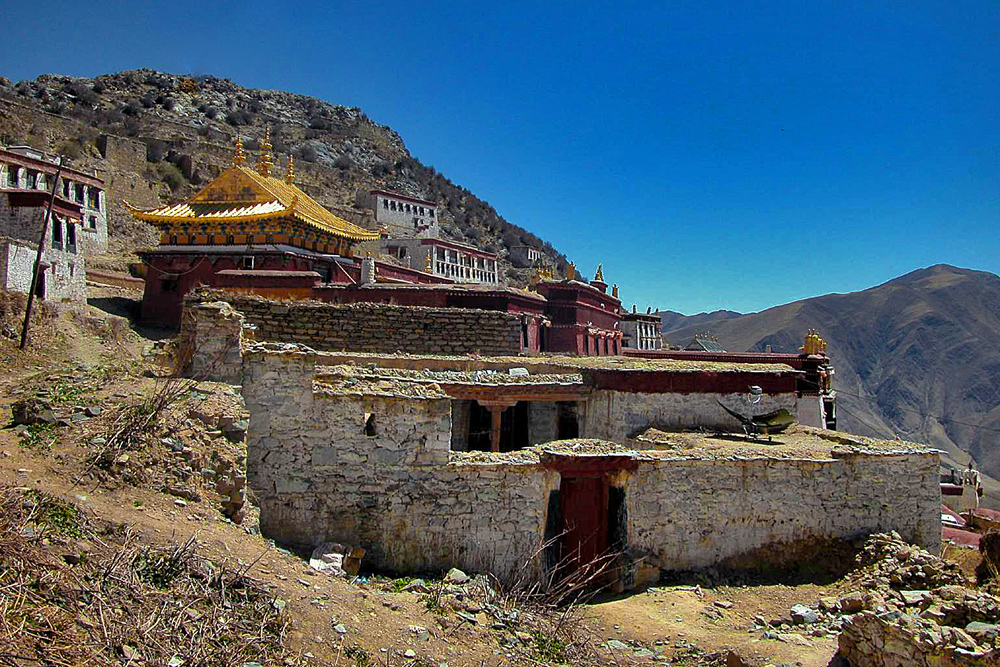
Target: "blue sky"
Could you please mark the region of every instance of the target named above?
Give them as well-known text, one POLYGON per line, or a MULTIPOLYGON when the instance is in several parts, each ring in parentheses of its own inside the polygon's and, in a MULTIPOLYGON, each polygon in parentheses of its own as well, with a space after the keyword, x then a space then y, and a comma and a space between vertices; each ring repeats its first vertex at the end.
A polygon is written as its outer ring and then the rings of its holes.
POLYGON ((1000 2, 964 0, 957 2, 826 2, 500 3, 246 3, 7 3, 4 14, 9 30, 0 46, 0 75, 16 80, 48 73, 87 76, 141 67, 226 77, 244 86, 286 90, 361 108, 374 120, 397 129, 414 155, 495 206, 503 216, 552 242, 589 275, 603 261, 606 280, 619 283, 623 301, 691 313, 725 308, 747 312, 810 296, 866 288, 920 267, 942 262, 1000 273, 1000 2))

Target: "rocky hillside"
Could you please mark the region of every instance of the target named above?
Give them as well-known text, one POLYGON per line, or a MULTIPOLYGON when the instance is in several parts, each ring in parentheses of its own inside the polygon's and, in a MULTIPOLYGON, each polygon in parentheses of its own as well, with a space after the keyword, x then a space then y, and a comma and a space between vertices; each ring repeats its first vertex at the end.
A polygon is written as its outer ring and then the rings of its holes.
MULTIPOLYGON (((74 160, 74 166, 107 171, 110 201, 118 203, 123 196, 147 205, 187 198, 229 164, 235 133, 240 133, 251 156, 268 128, 280 169, 294 155, 299 185, 322 203, 349 217, 358 193, 377 187, 439 202, 445 236, 505 255, 513 245, 526 244, 543 251, 562 272, 568 264, 564 255, 532 233, 505 220, 493 207, 409 153, 401 137, 389 127, 372 122, 360 109, 333 105, 315 98, 278 91, 253 90, 214 76, 179 76, 143 69, 89 78, 48 75, 15 83, 0 77, 0 142, 60 152, 74 160), (144 164, 117 164, 114 153, 102 162, 97 139, 102 132, 133 139, 145 146, 144 164), (153 195, 134 192, 137 177, 152 188, 153 195)), ((111 234, 125 240, 124 247, 150 241, 148 234, 136 229, 119 205, 111 210, 111 234)))
POLYGON ((795 352, 808 328, 817 328, 828 342, 836 370, 835 386, 838 390, 838 427, 857 433, 879 435, 899 434, 899 438, 934 443, 964 466, 970 454, 993 477, 1000 477, 1000 308, 1000 276, 938 264, 860 292, 829 295, 803 300, 755 313, 735 317, 724 311, 696 316, 687 321, 671 316, 664 319, 666 340, 683 347, 695 334, 709 329, 728 350, 763 350, 769 344, 775 352, 795 352))

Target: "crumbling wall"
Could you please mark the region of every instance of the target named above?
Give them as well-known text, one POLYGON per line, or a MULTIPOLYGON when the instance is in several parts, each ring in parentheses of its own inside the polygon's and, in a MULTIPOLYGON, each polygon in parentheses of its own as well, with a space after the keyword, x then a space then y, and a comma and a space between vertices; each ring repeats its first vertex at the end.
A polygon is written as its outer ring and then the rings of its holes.
POLYGON ((912 615, 891 610, 880 613, 865 611, 854 615, 845 626, 839 638, 840 653, 854 667, 994 667, 1000 663, 1000 649, 977 645, 976 639, 960 628, 937 625, 912 615))
POLYGON ((245 337, 245 321, 242 315, 225 302, 189 303, 184 312, 177 347, 177 364, 186 376, 205 380, 238 384, 242 383, 242 370, 241 351, 245 337))
POLYGON ((700 428, 742 432, 739 422, 719 406, 718 401, 738 412, 749 415, 765 414, 781 408, 787 409, 793 417, 797 415, 799 399, 792 393, 765 395, 757 405, 749 405, 744 394, 698 393, 639 393, 605 390, 598 390, 592 393, 586 404, 585 413, 581 415, 581 437, 621 441, 651 427, 667 430, 700 428))
POLYGON ((227 293, 220 290, 203 290, 188 300, 225 300, 244 315, 247 322, 257 326, 258 340, 304 344, 318 350, 331 351, 347 350, 365 352, 458 355, 474 353, 494 356, 519 354, 521 325, 519 317, 505 312, 473 309, 439 308, 362 303, 341 305, 307 301, 276 302, 249 295, 227 293))
POLYGON ((315 354, 305 346, 257 343, 245 349, 243 393, 251 416, 248 434, 248 481, 259 499, 262 534, 280 542, 305 548, 327 541, 349 542, 366 548, 366 565, 403 572, 438 570, 456 566, 476 571, 489 570, 503 577, 521 566, 542 543, 547 493, 558 486, 558 475, 535 465, 464 465, 448 462, 451 434, 451 400, 444 396, 428 398, 369 395, 331 394, 320 385, 314 386, 315 354), (375 437, 365 433, 366 419, 373 414, 375 437))
POLYGON ((728 563, 735 567, 754 567, 763 562, 778 568, 802 556, 801 548, 835 540, 850 539, 873 532, 898 531, 907 541, 938 553, 941 543, 937 453, 926 451, 895 455, 858 455, 846 452, 831 460, 721 458, 639 463, 639 468, 626 482, 629 546, 655 555, 661 568, 683 570, 728 563))

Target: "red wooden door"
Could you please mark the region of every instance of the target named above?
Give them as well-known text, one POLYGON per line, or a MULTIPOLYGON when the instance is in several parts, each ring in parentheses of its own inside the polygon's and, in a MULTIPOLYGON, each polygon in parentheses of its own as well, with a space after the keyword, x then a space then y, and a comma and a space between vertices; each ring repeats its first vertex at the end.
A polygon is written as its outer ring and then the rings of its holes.
POLYGON ((560 492, 564 518, 563 559, 567 565, 574 563, 578 568, 587 565, 606 552, 608 547, 607 486, 603 477, 588 477, 586 478, 562 478, 560 492))

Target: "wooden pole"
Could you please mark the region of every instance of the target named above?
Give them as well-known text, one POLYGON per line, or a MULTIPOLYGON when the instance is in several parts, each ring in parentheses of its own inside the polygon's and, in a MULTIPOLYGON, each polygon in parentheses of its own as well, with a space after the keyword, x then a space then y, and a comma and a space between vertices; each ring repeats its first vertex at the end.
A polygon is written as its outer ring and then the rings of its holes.
POLYGON ((49 200, 43 220, 42 229, 33 269, 33 275, 29 291, 19 346, 21 350, 25 349, 28 337, 30 318, 40 270, 42 256, 46 241, 49 220, 62 169, 62 159, 60 156, 53 182, 49 200))

